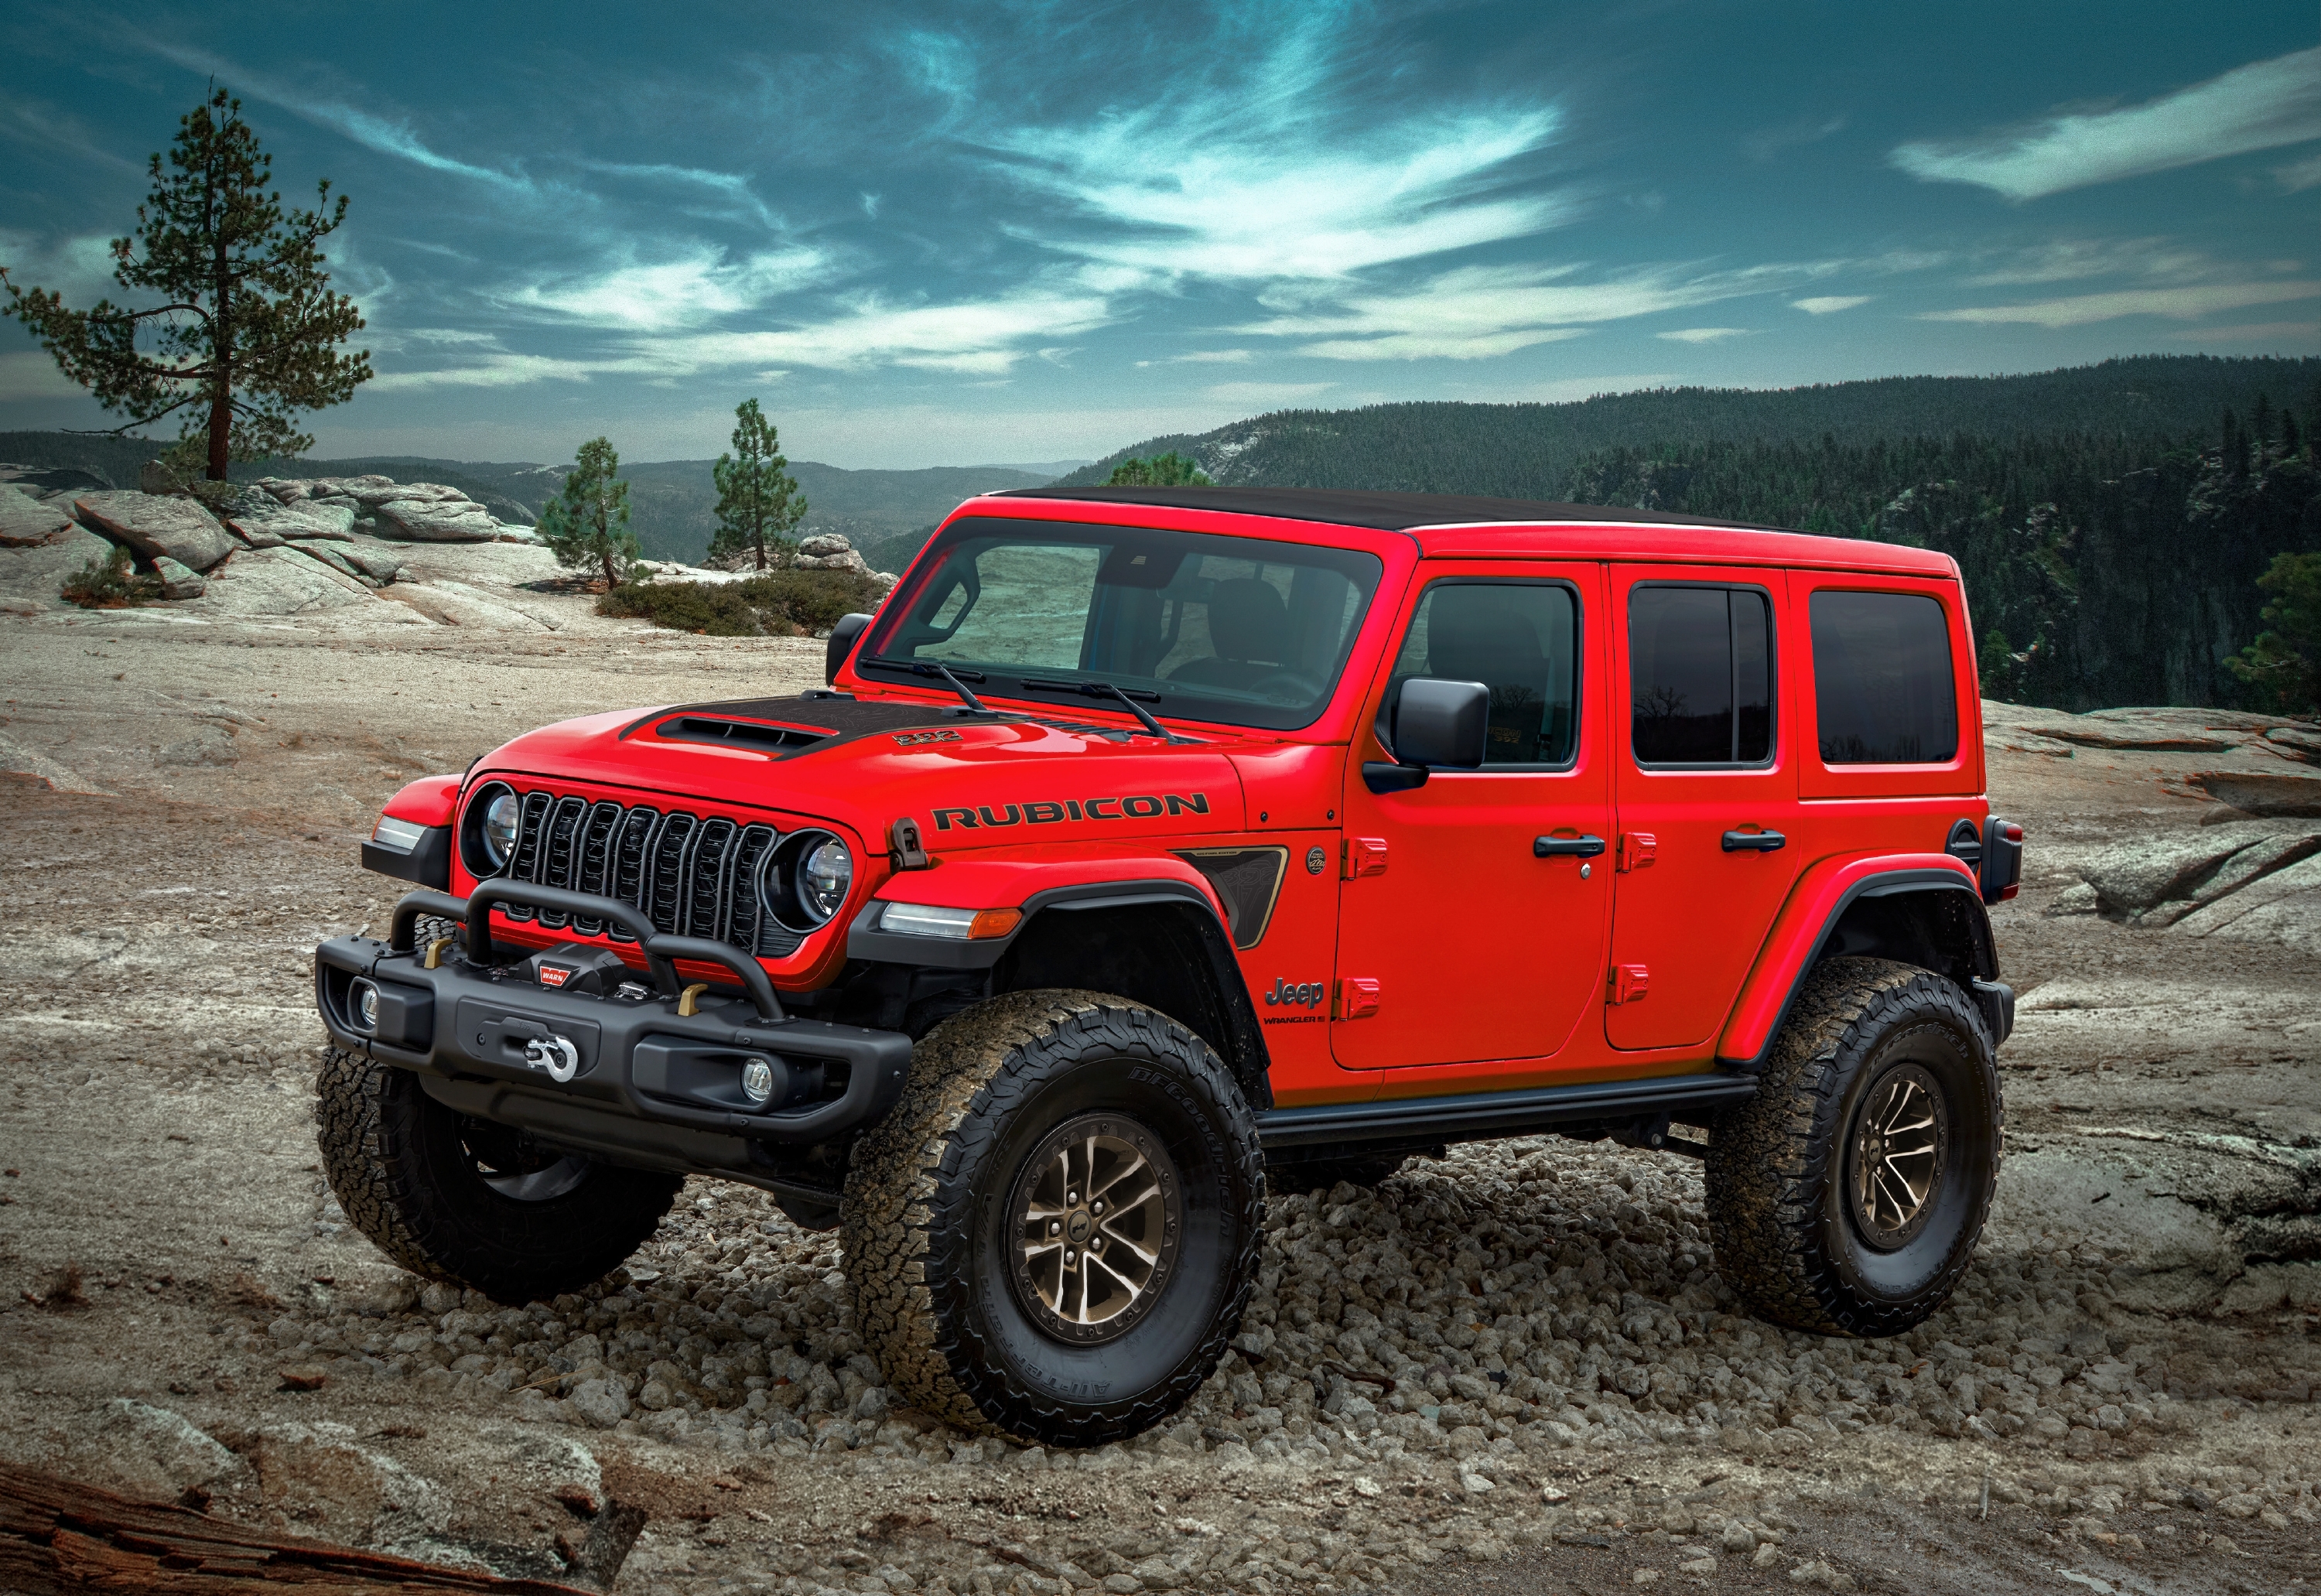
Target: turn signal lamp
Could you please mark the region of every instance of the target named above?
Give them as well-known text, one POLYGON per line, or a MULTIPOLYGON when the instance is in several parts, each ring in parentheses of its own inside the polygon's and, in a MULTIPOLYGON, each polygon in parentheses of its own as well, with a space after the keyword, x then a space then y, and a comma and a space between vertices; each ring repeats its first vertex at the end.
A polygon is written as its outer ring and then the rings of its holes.
POLYGON ((879 926, 884 931, 954 940, 982 940, 1005 936, 1013 932, 1024 918, 1019 908, 972 909, 889 902, 882 911, 879 926))

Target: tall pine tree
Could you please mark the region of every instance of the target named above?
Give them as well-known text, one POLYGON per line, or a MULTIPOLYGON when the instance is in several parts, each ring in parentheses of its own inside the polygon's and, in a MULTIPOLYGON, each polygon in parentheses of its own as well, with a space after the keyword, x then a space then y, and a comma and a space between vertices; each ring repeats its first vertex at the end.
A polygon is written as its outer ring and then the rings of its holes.
POLYGON ((767 570, 770 554, 783 555, 794 548, 787 536, 802 520, 808 507, 779 451, 777 427, 765 418, 754 397, 736 407, 737 425, 732 435, 733 452, 720 455, 712 470, 719 498, 715 508, 718 523, 709 548, 712 559, 751 554, 759 570, 767 570))
POLYGON ((618 585, 642 551, 629 526, 628 484, 618 477, 618 453, 603 436, 582 444, 577 453, 575 469, 566 479, 560 497, 543 506, 536 531, 567 569, 597 569, 608 587, 618 585))
POLYGON ((365 324, 350 297, 330 290, 321 242, 342 223, 349 202, 343 195, 331 206, 329 180, 319 183, 317 210, 286 210, 270 183, 270 160, 240 114, 240 104, 221 88, 182 120, 165 175, 161 154, 150 157, 151 194, 139 208, 137 235, 111 241, 116 282, 160 304, 132 309, 102 299, 86 312, 68 309, 58 293, 5 281, 12 314, 38 337, 68 378, 88 388, 105 410, 128 417, 118 433, 177 415, 188 451, 204 461, 208 480, 224 482, 230 461, 302 453, 314 441, 293 424, 293 413, 343 403, 371 375, 367 351, 347 355, 342 343, 365 324))

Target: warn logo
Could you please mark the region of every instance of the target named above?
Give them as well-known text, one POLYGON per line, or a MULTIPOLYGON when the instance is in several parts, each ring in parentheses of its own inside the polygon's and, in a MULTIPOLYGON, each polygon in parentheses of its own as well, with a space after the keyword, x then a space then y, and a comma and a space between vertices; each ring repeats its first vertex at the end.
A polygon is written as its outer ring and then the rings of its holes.
POLYGON ((937 832, 1087 820, 1104 821, 1188 814, 1207 815, 1212 811, 1206 793, 1144 795, 1081 800, 1042 801, 992 807, 936 808, 933 813, 937 832))

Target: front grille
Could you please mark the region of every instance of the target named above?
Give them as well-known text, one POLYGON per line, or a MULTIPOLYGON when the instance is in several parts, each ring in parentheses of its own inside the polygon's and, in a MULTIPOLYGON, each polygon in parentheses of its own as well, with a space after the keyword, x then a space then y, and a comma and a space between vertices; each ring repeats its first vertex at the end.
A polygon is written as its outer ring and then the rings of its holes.
MULTIPOLYGON (((773 826, 711 816, 533 792, 522 795, 522 826, 505 877, 620 900, 640 909, 659 932, 724 941, 760 957, 782 957, 796 950, 805 938, 767 915, 760 896, 760 875, 780 835, 773 826)), ((627 933, 592 917, 501 905, 511 920, 536 920, 543 927, 633 942, 627 933)))

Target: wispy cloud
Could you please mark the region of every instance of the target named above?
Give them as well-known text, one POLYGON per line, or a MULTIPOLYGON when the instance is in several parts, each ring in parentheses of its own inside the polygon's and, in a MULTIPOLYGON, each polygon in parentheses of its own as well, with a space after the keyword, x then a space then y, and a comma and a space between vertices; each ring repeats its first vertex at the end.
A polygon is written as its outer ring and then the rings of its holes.
POLYGON ((755 194, 751 178, 744 175, 679 165, 615 163, 591 160, 581 162, 582 169, 618 178, 640 180, 658 186, 677 185, 696 188, 724 197, 731 214, 748 217, 770 229, 781 229, 782 220, 755 194))
POLYGON ((1971 286, 2030 285, 2111 276, 2130 276, 2165 280, 2186 280, 2216 271, 2217 265, 2213 257, 2164 237, 2119 240, 2065 240, 2028 247, 1999 257, 2002 263, 1963 279, 1971 286))
POLYGON ((2321 342, 2321 321, 2283 321, 2187 330, 2168 334, 2171 340, 2209 342, 2247 342, 2313 344, 2321 342))
POLYGON ((869 296, 832 319, 776 330, 703 334, 657 343, 652 347, 694 365, 774 369, 799 366, 838 370, 859 370, 884 365, 978 376, 998 375, 1060 338, 1092 331, 1111 318, 1104 298, 1031 293, 948 305, 897 306, 869 296))
POLYGON ((1870 302, 1876 296, 1822 296, 1800 298, 1790 302, 1791 307, 1816 316, 1845 311, 1870 302))
POLYGON ((1282 18, 1262 46, 1219 50, 1207 75, 1179 80, 1146 104, 1074 123, 995 129, 978 139, 998 169, 1023 187, 1065 202, 1082 222, 1079 227, 1039 227, 1024 235, 1055 250, 1152 272, 1240 281, 1338 278, 1372 267, 1537 233, 1568 217, 1569 200, 1515 181, 1515 161, 1548 145, 1561 123, 1555 108, 1540 103, 1449 105, 1411 111, 1361 92, 1372 73, 1360 56, 1361 35, 1335 8, 1313 6, 1282 18))
POLYGON ((1214 384, 1202 390, 1208 398, 1225 403, 1238 405, 1278 405, 1313 397, 1336 386, 1333 382, 1276 383, 1250 381, 1214 384))
POLYGON ((2283 192, 2295 193, 2321 185, 2321 154, 2271 169, 2271 176, 2283 192))
POLYGON ((1806 117, 1753 133, 1742 140, 1743 151, 1753 161, 1766 164, 1789 150, 1810 144, 1835 134, 1847 125, 1847 117, 1841 114, 1825 118, 1806 117))
POLYGON ((1974 183, 2016 200, 2321 138, 2321 47, 2250 64, 2139 105, 2112 110, 2064 114, 1973 139, 1907 142, 1892 151, 1892 163, 1920 180, 1974 183))
POLYGON ((163 40, 146 39, 141 41, 155 53, 179 65, 220 78, 241 93, 277 105, 307 120, 332 129, 365 147, 439 172, 469 178, 512 192, 533 194, 537 187, 527 176, 465 162, 435 151, 407 124, 326 96, 316 96, 202 50, 163 40))
POLYGON ((829 253, 810 246, 760 253, 735 262, 713 248, 700 247, 671 259, 651 262, 629 260, 592 274, 514 288, 501 296, 506 303, 597 327, 650 332, 681 331, 760 308, 787 294, 827 278, 833 266, 829 253))
POLYGON ((1749 334, 1750 330, 1732 327, 1701 327, 1661 332, 1655 334, 1659 339, 1692 344, 1710 344, 1749 334))
POLYGON ((1682 309, 1755 294, 1789 290, 1839 267, 1839 263, 1809 263, 1707 272, 1670 266, 1592 281, 1575 281, 1578 267, 1461 268, 1404 288, 1372 290, 1344 295, 1324 307, 1295 311, 1229 330, 1245 335, 1302 339, 1299 353, 1333 360, 1479 359, 1505 354, 1535 344, 1579 337, 1598 324, 1682 309))
POLYGON ((2077 326, 2130 315, 2151 315, 2188 320, 2219 312, 2321 296, 2321 282, 2292 281, 2285 282, 2197 285, 2171 287, 2122 290, 2011 305, 1922 312, 1917 320, 1985 324, 2033 324, 2052 329, 2077 326))

